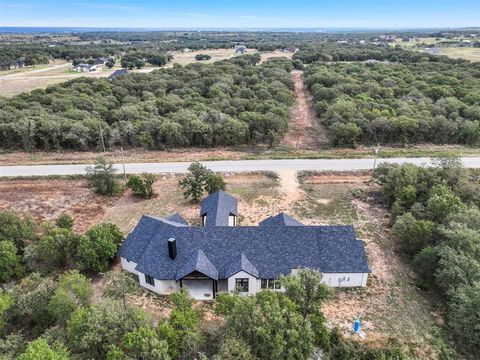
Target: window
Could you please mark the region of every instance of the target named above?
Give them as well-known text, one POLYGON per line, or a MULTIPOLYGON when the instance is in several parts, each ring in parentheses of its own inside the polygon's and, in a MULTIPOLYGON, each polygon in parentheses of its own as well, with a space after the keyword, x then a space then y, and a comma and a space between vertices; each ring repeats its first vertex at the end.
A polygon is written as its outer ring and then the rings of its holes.
POLYGON ((153 286, 155 286, 155 282, 154 278, 150 276, 145 274, 145 282, 150 285, 153 286))
POLYGON ((202 226, 205 226, 206 222, 206 214, 202 215, 202 226))
POLYGON ((268 285, 268 279, 261 279, 261 289, 266 289, 268 285))
POLYGON ((277 279, 269 278, 271 279, 262 279, 261 282, 261 289, 278 289, 276 290, 281 289, 281 286, 277 279))
POLYGON ((247 278, 237 278, 236 281, 235 286, 236 284, 236 290, 238 290, 240 292, 248 292, 249 290, 249 279, 247 278))

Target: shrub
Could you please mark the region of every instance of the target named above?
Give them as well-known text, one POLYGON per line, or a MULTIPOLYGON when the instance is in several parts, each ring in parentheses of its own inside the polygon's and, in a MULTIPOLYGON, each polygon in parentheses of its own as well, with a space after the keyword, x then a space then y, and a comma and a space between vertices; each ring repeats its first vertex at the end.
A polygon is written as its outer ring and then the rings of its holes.
POLYGON ((131 189, 133 194, 140 197, 146 198, 150 198, 155 195, 153 189, 153 184, 156 180, 156 176, 153 174, 144 173, 141 176, 135 175, 130 176, 127 183, 127 187, 131 189))
POLYGON ((112 195, 117 194, 120 190, 118 183, 115 176, 116 170, 112 163, 107 162, 107 160, 103 158, 98 158, 95 163, 94 167, 87 167, 87 177, 89 185, 98 193, 102 195, 112 195))

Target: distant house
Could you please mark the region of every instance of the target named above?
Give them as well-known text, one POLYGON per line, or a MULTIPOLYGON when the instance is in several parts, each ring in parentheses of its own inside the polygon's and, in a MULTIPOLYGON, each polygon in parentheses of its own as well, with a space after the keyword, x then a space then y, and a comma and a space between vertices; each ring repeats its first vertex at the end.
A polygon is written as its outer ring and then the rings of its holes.
POLYGON ((81 64, 77 64, 77 65, 73 67, 73 70, 79 72, 92 72, 99 71, 101 70, 101 66, 97 65, 93 65, 82 63, 81 64))
POLYGON ((15 60, 11 62, 9 68, 12 69, 22 68, 25 67, 25 62, 24 58, 20 58, 20 59, 15 60))
POLYGON ((144 215, 120 247, 119 252, 123 269, 137 275, 141 286, 162 295, 167 295, 182 287, 188 288, 192 297, 198 300, 214 299, 218 292, 238 291, 242 294, 254 294, 264 289, 283 291, 277 281, 280 276, 294 273, 303 268, 311 268, 320 271, 324 284, 334 287, 365 287, 370 270, 365 253, 364 243, 356 238, 353 226, 308 226, 284 213, 269 217, 255 226, 237 226, 238 207, 236 198, 219 190, 202 201, 200 213, 202 226, 191 226, 179 213, 163 218, 144 215))
POLYGON ((242 45, 236 45, 234 49, 236 55, 242 55, 246 53, 247 51, 246 46, 242 45))
POLYGON ((112 80, 120 76, 128 74, 130 72, 126 69, 120 69, 115 71, 106 79, 111 80, 112 80))
POLYGON ((386 34, 388 35, 381 35, 379 36, 380 40, 386 41, 388 42, 392 42, 396 41, 396 35, 386 34))

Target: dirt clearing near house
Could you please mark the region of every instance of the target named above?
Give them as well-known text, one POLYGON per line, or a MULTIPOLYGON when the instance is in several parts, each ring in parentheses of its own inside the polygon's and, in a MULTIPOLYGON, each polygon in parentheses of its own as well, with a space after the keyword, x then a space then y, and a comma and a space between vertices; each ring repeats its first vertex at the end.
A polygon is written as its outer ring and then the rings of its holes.
POLYGON ((316 116, 314 111, 311 97, 304 83, 303 72, 298 70, 292 70, 292 76, 295 86, 295 104, 291 107, 290 112, 289 127, 287 132, 281 142, 282 145, 292 147, 296 149, 315 149, 321 147, 325 147, 328 143, 325 130, 320 124, 316 116))
MULTIPOLYGON (((224 174, 227 185, 227 191, 239 199, 239 225, 256 225, 266 217, 285 211, 306 224, 353 224, 359 239, 365 241, 371 272, 367 288, 357 289, 335 290, 336 298, 323 307, 329 325, 339 327, 348 335, 356 318, 361 315, 366 342, 374 346, 393 336, 416 351, 416 357, 423 359, 436 359, 432 344, 433 331, 442 321, 441 315, 431 304, 430 294, 424 293, 417 289, 410 267, 397 252, 395 241, 388 228, 389 217, 386 211, 373 200, 378 188, 372 184, 369 172, 346 172, 342 173, 316 173, 302 174, 298 183, 292 174, 280 174, 280 178, 272 173, 236 173, 224 174)), ((96 195, 87 187, 84 179, 57 178, 53 179, 21 179, 0 181, 0 210, 8 209, 32 214, 37 219, 51 220, 65 210, 75 216, 77 229, 83 231, 95 223, 104 221, 116 223, 124 233, 130 232, 143 214, 165 216, 178 211, 193 225, 199 225, 199 205, 184 199, 177 185, 181 175, 160 176, 154 186, 157 197, 146 200, 134 198, 128 190, 118 197, 108 198, 96 195)), ((156 319, 167 314, 170 306, 167 299, 145 291, 140 295, 132 297, 130 301, 145 308, 156 319)))

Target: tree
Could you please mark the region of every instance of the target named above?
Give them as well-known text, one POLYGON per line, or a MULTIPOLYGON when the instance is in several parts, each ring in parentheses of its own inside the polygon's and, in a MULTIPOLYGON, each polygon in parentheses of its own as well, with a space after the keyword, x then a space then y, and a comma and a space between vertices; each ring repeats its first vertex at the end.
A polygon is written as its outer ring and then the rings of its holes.
POLYGON ((198 202, 198 201, 206 190, 210 194, 218 190, 225 189, 225 183, 222 176, 220 174, 216 174, 198 162, 194 162, 188 168, 189 172, 186 177, 179 182, 179 187, 185 190, 184 195, 185 198, 191 197, 194 202, 198 202))
POLYGON ((15 245, 12 241, 2 240, 0 243, 0 283, 4 282, 10 279, 21 272, 20 256, 17 253, 17 249, 15 245))
POLYGON ((4 331, 6 323, 5 319, 5 315, 7 311, 14 303, 14 300, 11 294, 8 293, 0 289, 0 337, 4 336, 4 331))
POLYGON ((58 269, 73 265, 75 261, 80 236, 71 230, 63 228, 56 228, 52 229, 49 229, 47 233, 42 236, 38 241, 29 245, 25 250, 24 258, 32 271, 38 271, 43 273, 47 273, 52 271, 58 269))
POLYGON ((168 353, 168 343, 164 340, 160 340, 155 330, 150 325, 145 325, 125 335, 123 343, 127 353, 136 359, 149 360, 169 360, 171 359, 168 353))
POLYGON ((172 311, 168 320, 158 326, 157 331, 161 339, 164 339, 168 344, 168 351, 169 355, 172 359, 185 358, 191 358, 194 352, 198 347, 200 340, 199 335, 195 329, 198 322, 201 318, 201 313, 197 310, 193 308, 194 301, 187 288, 182 288, 171 295, 171 299, 175 307, 172 311))
POLYGON ((93 294, 93 290, 89 280, 83 275, 76 270, 72 270, 61 275, 58 280, 58 284, 48 305, 48 312, 54 317, 58 323, 65 323, 73 312, 80 307, 89 305, 93 294))
POLYGON ((195 60, 198 61, 210 60, 211 58, 211 56, 207 54, 198 54, 195 56, 195 60))
POLYGON ((212 360, 254 360, 256 359, 252 354, 249 346, 244 341, 234 338, 227 338, 221 345, 219 350, 217 354, 213 356, 212 360))
POLYGON ((109 299, 104 299, 99 303, 90 307, 81 307, 76 310, 67 322, 67 335, 69 347, 76 352, 82 353, 89 358, 104 358, 111 345, 119 343, 123 339, 125 334, 133 331, 137 328, 146 324, 145 314, 137 309, 130 308, 124 309, 120 302, 109 299))
POLYGON ((238 297, 226 315, 228 331, 250 346, 252 354, 259 359, 284 359, 288 360, 299 359, 308 359, 312 354, 314 347, 314 335, 309 319, 305 321, 297 310, 297 305, 283 294, 268 290, 264 290, 253 296, 229 295, 217 298, 217 302, 223 301, 230 297, 238 297))
POLYGON ((119 192, 120 188, 118 184, 115 176, 116 170, 111 162, 107 162, 106 158, 98 158, 95 163, 94 167, 87 167, 87 177, 89 185, 98 193, 102 195, 113 195, 119 192))
POLYGON ((46 310, 56 287, 56 283, 50 278, 42 278, 39 273, 33 273, 22 279, 21 282, 14 287, 14 291, 12 292, 15 298, 15 306, 14 311, 16 315, 20 317, 25 321, 33 323, 37 329, 44 329, 52 324, 52 318, 46 310))
POLYGON ((456 291, 450 304, 450 311, 448 317, 448 323, 458 337, 465 340, 473 349, 479 349, 480 345, 480 339, 478 325, 480 322, 480 315, 479 311, 480 307, 480 281, 470 286, 462 286, 456 291))
POLYGON ((436 225, 432 222, 427 220, 416 220, 409 212, 397 218, 397 219, 393 227, 394 234, 399 238, 401 247, 411 254, 415 254, 433 242, 433 233, 436 225))
POLYGON ((29 242, 36 239, 36 230, 35 225, 31 219, 24 217, 22 217, 13 212, 7 211, 5 212, 0 212, 0 240, 7 240, 11 241, 16 245, 17 249, 22 250, 26 245, 29 242))
POLYGON ((155 194, 153 190, 153 184, 156 180, 156 175, 152 174, 145 173, 140 176, 136 175, 132 175, 128 178, 127 187, 131 189, 134 195, 139 196, 145 198, 152 198, 155 194))
POLYGON ((296 275, 292 274, 286 277, 281 277, 280 282, 285 289, 285 294, 298 306, 300 314, 302 314, 303 320, 310 323, 315 337, 315 343, 323 349, 328 351, 329 345, 328 330, 326 326, 326 322, 320 308, 323 302, 332 297, 332 293, 330 289, 322 283, 322 276, 318 271, 310 269, 301 269, 296 275))
POLYGON ((18 360, 69 360, 70 358, 67 349, 61 344, 56 344, 52 347, 48 344, 46 340, 40 338, 33 341, 28 345, 27 349, 24 353, 19 356, 18 360))
POLYGON ((447 219, 449 215, 454 213, 460 210, 463 205, 460 199, 454 193, 451 189, 442 185, 432 187, 430 192, 430 196, 427 202, 426 207, 429 216, 432 221, 439 223, 443 223, 447 219))
POLYGON ((205 190, 206 190, 208 194, 212 194, 219 190, 225 190, 226 186, 226 184, 222 175, 214 173, 211 173, 207 179, 206 183, 206 187, 205 190))
POLYGON ((124 236, 116 225, 108 223, 102 223, 94 226, 89 230, 80 239, 77 252, 76 263, 81 270, 95 272, 106 272, 109 262, 115 257, 118 246, 122 241, 124 236))
POLYGON ((56 222, 57 227, 70 230, 72 229, 74 224, 74 220, 72 216, 67 213, 62 213, 57 217, 56 222))
POLYGON ((328 129, 331 142, 335 146, 348 146, 355 147, 356 139, 361 135, 361 129, 355 124, 350 122, 350 123, 345 124, 338 122, 333 123, 328 129))
POLYGON ((110 298, 122 301, 125 310, 127 306, 127 299, 128 295, 137 293, 139 289, 137 281, 133 279, 130 275, 125 272, 118 272, 110 271, 103 275, 103 283, 104 285, 102 291, 104 297, 110 298))
POLYGON ((111 68, 115 65, 115 59, 113 58, 109 58, 107 62, 106 63, 106 67, 111 68))

